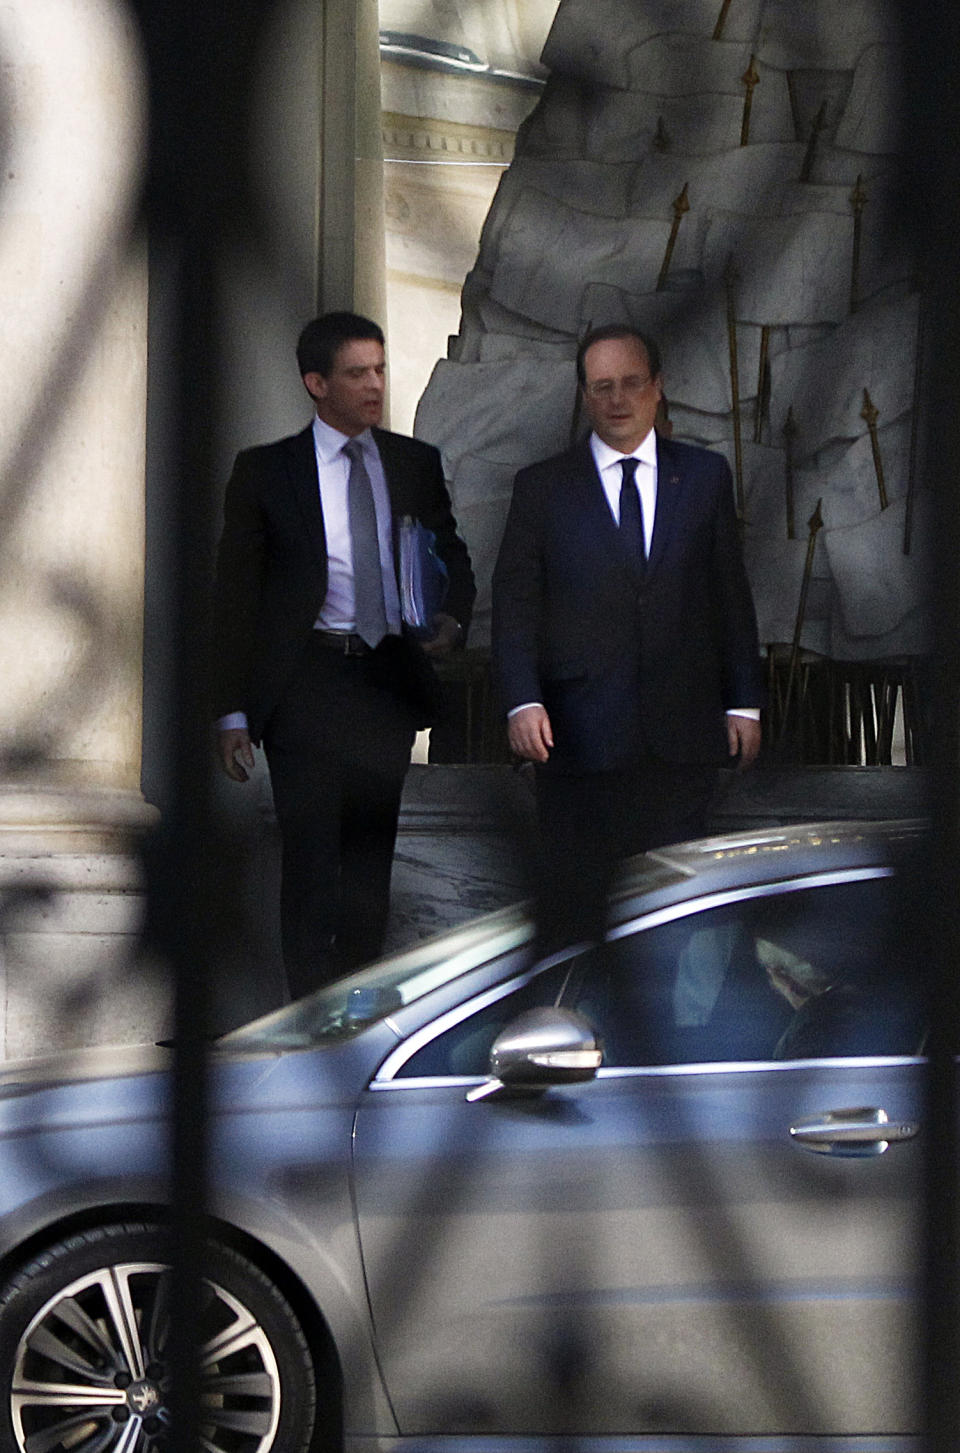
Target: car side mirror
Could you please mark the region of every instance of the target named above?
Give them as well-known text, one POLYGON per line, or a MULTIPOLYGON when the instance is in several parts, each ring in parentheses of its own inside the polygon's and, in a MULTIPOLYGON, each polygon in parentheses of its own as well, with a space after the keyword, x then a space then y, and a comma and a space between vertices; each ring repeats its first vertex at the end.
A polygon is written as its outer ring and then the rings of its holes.
POLYGON ((468 1092, 466 1099, 473 1101, 507 1091, 537 1094, 550 1086, 582 1082, 594 1078, 602 1060, 602 1048, 594 1030, 583 1016, 571 1010, 547 1006, 528 1010, 517 1016, 498 1036, 490 1051, 490 1078, 468 1092))

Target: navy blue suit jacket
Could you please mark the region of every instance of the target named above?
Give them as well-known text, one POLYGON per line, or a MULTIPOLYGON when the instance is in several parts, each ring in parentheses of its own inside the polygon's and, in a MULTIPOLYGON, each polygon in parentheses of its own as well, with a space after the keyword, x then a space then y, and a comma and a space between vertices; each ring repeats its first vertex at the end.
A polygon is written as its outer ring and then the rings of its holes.
MULTIPOLYGON (((216 718, 241 709, 247 713, 252 739, 257 742, 299 660, 325 598, 327 587, 327 548, 311 424, 299 434, 239 453, 227 486, 214 601, 213 713, 216 718)), ((475 591, 467 549, 457 535, 438 451, 426 443, 379 429, 372 430, 384 469, 395 527, 404 514, 418 519, 437 536, 437 550, 449 570, 449 589, 445 609, 467 630, 475 591)), ((404 639, 398 669, 426 688, 433 671, 416 641, 404 639)))
POLYGON ((504 709, 539 700, 549 712, 556 745, 547 767, 551 770, 574 772, 620 769, 646 749, 666 762, 711 764, 728 760, 725 710, 764 704, 764 686, 753 603, 743 563, 729 467, 719 454, 659 438, 657 504, 650 559, 640 574, 625 553, 586 440, 568 452, 519 471, 493 581, 493 655, 504 709))

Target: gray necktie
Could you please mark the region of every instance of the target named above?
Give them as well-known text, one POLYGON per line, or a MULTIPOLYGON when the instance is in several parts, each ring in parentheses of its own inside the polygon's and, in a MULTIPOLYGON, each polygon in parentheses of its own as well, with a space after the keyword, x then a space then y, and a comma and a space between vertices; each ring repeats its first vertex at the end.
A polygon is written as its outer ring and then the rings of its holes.
POLYGON ((632 457, 621 459, 622 481, 620 495, 620 522, 621 538, 638 570, 643 571, 646 561, 646 552, 641 501, 635 479, 638 460, 632 457))
POLYGON ((355 631, 372 648, 376 647, 387 633, 387 626, 375 507, 371 481, 364 463, 362 447, 358 439, 351 439, 342 447, 349 460, 348 511, 353 558, 353 577, 355 604, 355 631))

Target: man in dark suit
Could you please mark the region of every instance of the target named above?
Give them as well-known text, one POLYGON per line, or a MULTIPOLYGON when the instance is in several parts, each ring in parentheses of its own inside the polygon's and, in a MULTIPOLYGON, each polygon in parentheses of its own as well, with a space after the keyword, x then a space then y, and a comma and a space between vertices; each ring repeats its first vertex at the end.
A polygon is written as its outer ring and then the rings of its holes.
POLYGON ((215 593, 214 666, 219 757, 229 777, 245 782, 260 741, 266 752, 283 848, 281 915, 284 959, 291 993, 295 998, 380 953, 387 920, 390 877, 400 798, 416 728, 430 724, 436 701, 436 680, 429 659, 463 642, 475 592, 467 549, 457 535, 438 452, 430 445, 380 429, 385 389, 384 338, 378 325, 353 313, 330 313, 306 325, 297 344, 298 366, 317 415, 302 433, 239 454, 227 487, 215 593), (402 624, 397 573, 399 520, 410 515, 433 532, 450 581, 444 611, 433 618, 433 636, 419 642, 402 624))
POLYGON ((493 649, 512 750, 537 765, 538 810, 555 902, 562 910, 563 932, 595 937, 601 932, 604 896, 612 865, 621 856, 704 833, 718 765, 732 756, 749 765, 759 752, 763 682, 754 611, 741 552, 729 467, 720 455, 657 436, 653 426, 663 394, 659 352, 654 342, 630 327, 605 327, 586 335, 577 355, 578 380, 593 433, 570 451, 519 472, 493 581, 493 649))

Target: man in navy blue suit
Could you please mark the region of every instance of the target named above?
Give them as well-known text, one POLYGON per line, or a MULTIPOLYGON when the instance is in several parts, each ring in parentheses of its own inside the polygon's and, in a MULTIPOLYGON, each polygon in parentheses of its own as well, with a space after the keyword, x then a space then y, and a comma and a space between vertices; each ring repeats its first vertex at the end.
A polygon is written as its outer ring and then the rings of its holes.
POLYGON ((539 820, 558 898, 594 936, 600 931, 603 899, 612 864, 625 855, 704 833, 718 766, 732 757, 749 766, 760 751, 764 686, 754 610, 742 556, 729 467, 719 454, 658 436, 653 427, 663 394, 659 350, 653 341, 631 327, 609 326, 591 331, 579 346, 577 368, 583 403, 594 428, 589 438, 562 454, 519 471, 493 580, 493 652, 512 750, 536 765, 539 820))

